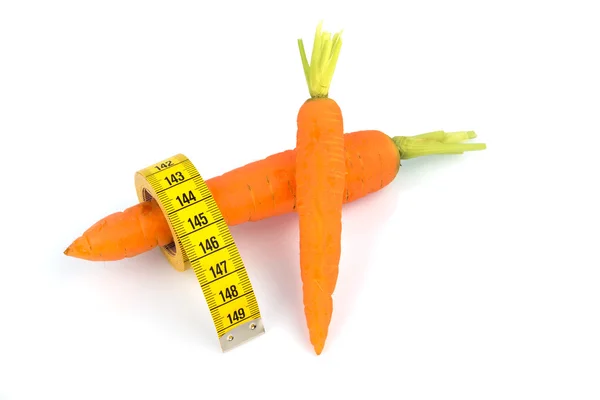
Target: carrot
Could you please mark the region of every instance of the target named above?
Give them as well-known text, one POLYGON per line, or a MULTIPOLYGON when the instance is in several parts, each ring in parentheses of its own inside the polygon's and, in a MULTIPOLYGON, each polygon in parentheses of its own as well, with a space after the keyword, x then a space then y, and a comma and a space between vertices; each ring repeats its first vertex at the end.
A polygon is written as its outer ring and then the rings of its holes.
POLYGON ((333 35, 322 30, 320 22, 315 33, 310 65, 307 59, 302 40, 298 41, 303 66, 310 96, 300 107, 297 118, 296 153, 296 193, 299 224, 300 269, 303 286, 303 296, 304 310, 310 340, 317 355, 321 354, 326 340, 333 310, 333 295, 337 281, 341 251, 342 211, 346 171, 344 156, 343 118, 341 110, 336 101, 329 97, 329 88, 341 47, 340 32, 333 35))
POLYGON ((158 246, 165 246, 172 242, 173 238, 166 219, 160 207, 155 200, 142 202, 121 212, 116 212, 101 219, 89 228, 64 251, 66 255, 93 261, 114 261, 140 254, 158 246))
MULTIPOLYGON (((400 136, 390 137, 379 130, 364 130, 344 134, 346 175, 343 202, 348 203, 364 197, 385 187, 394 180, 401 167, 401 161, 418 157, 440 154, 460 154, 466 151, 483 150, 486 146, 482 143, 460 143, 476 137, 474 131, 448 133, 439 131, 413 136, 400 136)), ((296 149, 280 152, 237 168, 218 176, 205 180, 228 226, 233 226, 248 222, 253 222, 293 212, 296 208, 296 192, 295 171, 296 149)), ((124 211, 111 214, 103 218, 89 228, 64 251, 65 255, 91 261, 114 261, 136 256, 157 247, 172 244, 173 238, 166 219, 154 199, 131 206, 124 211)))

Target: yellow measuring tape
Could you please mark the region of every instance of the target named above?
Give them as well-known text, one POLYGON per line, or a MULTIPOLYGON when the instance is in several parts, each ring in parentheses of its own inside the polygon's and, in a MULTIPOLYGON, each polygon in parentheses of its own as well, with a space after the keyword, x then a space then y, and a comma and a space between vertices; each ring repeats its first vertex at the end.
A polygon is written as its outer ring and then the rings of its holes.
POLYGON ((242 260, 228 227, 211 193, 200 175, 190 160, 181 153, 137 172, 135 176, 135 184, 139 201, 156 200, 167 218, 174 240, 171 244, 161 248, 168 261, 177 271, 193 268, 210 311, 222 350, 227 351, 265 332, 256 298, 242 260))

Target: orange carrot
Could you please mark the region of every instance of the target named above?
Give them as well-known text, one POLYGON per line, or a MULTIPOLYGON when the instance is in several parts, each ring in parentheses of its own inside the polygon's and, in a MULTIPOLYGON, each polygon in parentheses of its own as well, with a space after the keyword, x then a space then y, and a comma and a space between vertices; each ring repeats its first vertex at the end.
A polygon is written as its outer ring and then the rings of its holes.
MULTIPOLYGON (((390 137, 379 130, 365 130, 344 134, 346 175, 343 202, 348 203, 364 197, 385 187, 394 180, 400 168, 401 160, 437 154, 459 154, 465 151, 481 150, 485 148, 485 143, 459 143, 476 137, 475 132, 461 132, 447 133, 439 131, 413 136, 400 136, 390 137)), ((218 176, 205 180, 225 220, 229 226, 258 221, 268 218, 294 212, 296 208, 296 192, 295 171, 296 149, 280 152, 237 168, 218 176)), ((123 211, 108 215, 90 227, 65 250, 66 255, 91 261, 113 261, 136 256, 159 246, 165 246, 173 242, 173 238, 166 219, 155 200, 149 200, 132 206, 123 211)))
POLYGON ((64 251, 66 255, 94 261, 112 261, 135 256, 158 246, 165 246, 172 242, 173 238, 165 217, 158 203, 154 201, 142 202, 121 212, 114 213, 103 218, 89 228, 64 251))
POLYGON ((342 211, 346 171, 344 156, 343 117, 339 106, 329 95, 329 88, 341 46, 341 38, 339 32, 332 36, 327 32, 322 31, 320 23, 315 34, 310 65, 306 56, 302 40, 298 40, 300 52, 310 96, 301 106, 297 118, 296 165, 296 192, 299 223, 300 267, 303 286, 303 299, 305 316, 311 343, 317 355, 321 354, 326 340, 333 310, 332 296, 337 282, 341 249, 342 211))

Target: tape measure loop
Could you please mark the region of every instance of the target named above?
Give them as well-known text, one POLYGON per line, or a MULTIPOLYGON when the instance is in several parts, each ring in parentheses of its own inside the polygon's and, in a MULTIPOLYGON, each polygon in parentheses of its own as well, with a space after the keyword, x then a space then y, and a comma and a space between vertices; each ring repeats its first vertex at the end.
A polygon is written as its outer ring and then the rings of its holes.
POLYGON ((189 159, 181 153, 137 172, 135 176, 135 185, 139 201, 157 201, 167 220, 174 239, 172 243, 160 248, 162 252, 174 269, 181 272, 191 268, 195 273, 207 303, 223 351, 231 349, 265 332, 257 301, 243 262, 227 225, 210 191, 199 173, 189 159))

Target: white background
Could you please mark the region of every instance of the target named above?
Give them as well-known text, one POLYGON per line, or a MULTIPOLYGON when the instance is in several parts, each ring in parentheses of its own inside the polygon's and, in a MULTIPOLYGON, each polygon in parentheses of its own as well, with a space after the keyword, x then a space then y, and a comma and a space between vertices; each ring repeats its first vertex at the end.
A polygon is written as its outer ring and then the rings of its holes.
POLYGON ((274 2, 32 1, 8 1, 0 4, 0 144, 2 189, 0 231, 4 246, 0 272, 0 400, 16 399, 337 398, 352 394, 374 398, 429 399, 600 399, 600 286, 598 173, 600 78, 598 13, 592 2, 474 1, 434 2, 329 1, 274 2), (320 18, 327 30, 344 29, 344 43, 330 93, 343 110, 345 130, 380 129, 392 136, 438 131, 475 130, 488 148, 480 153, 406 160, 394 182, 384 189, 344 207, 342 257, 330 332, 324 352, 316 357, 308 340, 302 308, 297 222, 294 214, 231 228, 258 297, 267 334, 223 355, 193 271, 175 272, 158 250, 118 262, 96 263, 65 257, 62 251, 94 221, 135 204, 134 171, 177 153, 186 153, 206 179, 295 145, 296 114, 308 94, 295 41, 301 36, 312 49, 312 35, 320 18))

